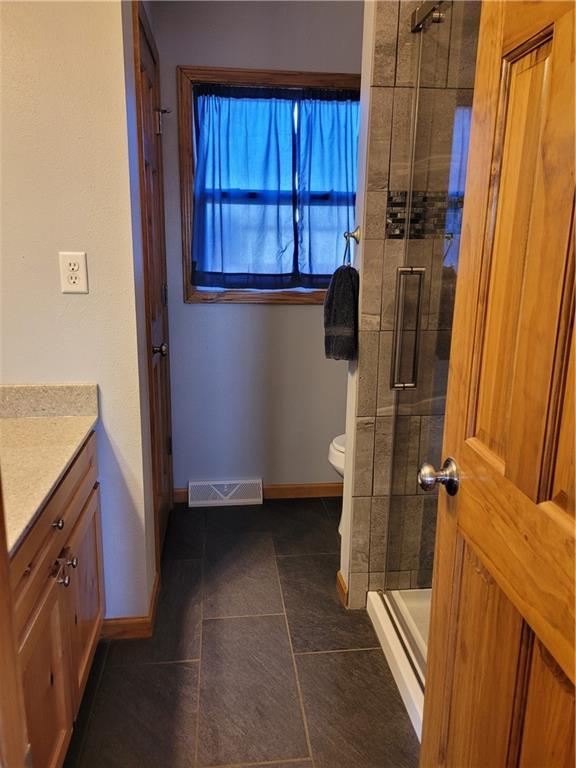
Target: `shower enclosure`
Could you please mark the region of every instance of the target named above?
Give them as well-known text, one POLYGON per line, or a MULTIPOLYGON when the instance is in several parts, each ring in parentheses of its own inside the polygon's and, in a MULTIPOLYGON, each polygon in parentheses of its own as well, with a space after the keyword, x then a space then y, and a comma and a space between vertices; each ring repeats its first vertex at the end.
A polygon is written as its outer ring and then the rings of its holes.
POLYGON ((410 47, 415 59, 415 85, 405 96, 410 100, 411 118, 405 193, 388 192, 387 238, 402 240, 401 260, 396 273, 396 285, 383 288, 395 294, 395 323, 389 388, 395 393, 395 407, 385 581, 381 596, 391 623, 420 687, 424 689, 436 520, 437 492, 426 494, 417 485, 417 467, 424 462, 440 465, 454 297, 457 274, 473 90, 474 69, 469 49, 476 46, 479 23, 479 3, 467 1, 456 2, 424 2, 412 13, 410 47))

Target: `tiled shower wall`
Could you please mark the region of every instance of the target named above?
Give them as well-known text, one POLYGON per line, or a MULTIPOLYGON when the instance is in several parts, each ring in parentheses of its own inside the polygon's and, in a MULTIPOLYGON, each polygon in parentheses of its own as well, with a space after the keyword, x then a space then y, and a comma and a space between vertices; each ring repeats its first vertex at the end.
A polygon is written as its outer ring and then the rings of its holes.
POLYGON ((437 496, 424 496, 417 487, 417 468, 423 460, 439 465, 455 280, 455 269, 444 266, 448 246, 457 253, 459 238, 444 240, 446 207, 461 206, 462 200, 447 200, 454 107, 471 105, 480 3, 467 0, 447 4, 446 21, 434 27, 423 48, 417 148, 414 167, 414 204, 410 231, 406 233, 405 208, 410 168, 411 113, 418 54, 418 35, 410 32, 410 17, 419 2, 377 2, 370 105, 366 209, 361 277, 358 385, 349 588, 349 608, 364 607, 367 590, 430 585, 435 531, 437 496), (410 236, 408 265, 425 267, 417 388, 399 393, 390 388, 390 379, 397 267, 404 264, 405 235, 410 236))

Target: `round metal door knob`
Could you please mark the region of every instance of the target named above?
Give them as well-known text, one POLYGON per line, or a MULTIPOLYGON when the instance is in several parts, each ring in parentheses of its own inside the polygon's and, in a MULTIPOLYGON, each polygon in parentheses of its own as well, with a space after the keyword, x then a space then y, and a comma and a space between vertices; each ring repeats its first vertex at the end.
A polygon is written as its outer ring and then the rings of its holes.
POLYGON ((70 585, 70 576, 67 574, 62 577, 58 577, 58 583, 67 589, 70 585))
POLYGON ((73 556, 72 558, 67 561, 67 566, 71 566, 74 570, 78 567, 79 561, 77 556, 73 556))
POLYGON ((431 464, 426 463, 421 466, 418 475, 418 481, 420 488, 426 492, 430 492, 439 484, 444 485, 449 495, 454 495, 458 492, 459 486, 459 475, 457 466, 455 462, 452 458, 447 458, 443 466, 441 471, 437 472, 431 464))

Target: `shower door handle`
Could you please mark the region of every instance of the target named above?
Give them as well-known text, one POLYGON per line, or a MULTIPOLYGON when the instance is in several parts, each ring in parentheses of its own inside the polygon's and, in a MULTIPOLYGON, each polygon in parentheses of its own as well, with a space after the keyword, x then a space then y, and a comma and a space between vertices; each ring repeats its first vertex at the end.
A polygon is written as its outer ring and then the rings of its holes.
POLYGON ((448 494, 452 496, 458 492, 460 480, 458 468, 453 458, 447 458, 443 465, 442 469, 438 473, 431 464, 426 463, 421 466, 418 475, 418 481, 420 488, 426 492, 430 492, 439 484, 444 485, 448 494))

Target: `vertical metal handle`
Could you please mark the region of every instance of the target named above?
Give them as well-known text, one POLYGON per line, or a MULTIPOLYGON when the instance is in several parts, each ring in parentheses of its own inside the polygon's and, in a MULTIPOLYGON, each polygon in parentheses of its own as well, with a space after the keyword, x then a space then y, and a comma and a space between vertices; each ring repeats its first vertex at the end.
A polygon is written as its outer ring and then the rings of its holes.
POLYGON ((394 324, 390 381, 390 388, 402 390, 417 387, 422 297, 425 272, 424 267, 399 267, 397 271, 394 324), (415 321, 413 329, 404 329, 404 323, 406 312, 406 281, 410 278, 417 278, 417 293, 415 311, 415 321), (404 334, 407 330, 414 333, 414 339, 411 370, 411 375, 407 380, 402 374, 402 350, 404 334))

